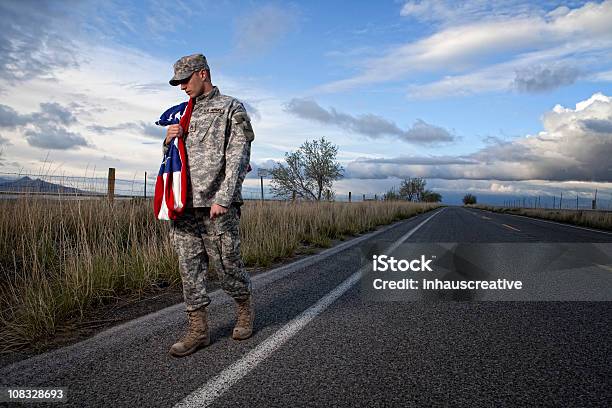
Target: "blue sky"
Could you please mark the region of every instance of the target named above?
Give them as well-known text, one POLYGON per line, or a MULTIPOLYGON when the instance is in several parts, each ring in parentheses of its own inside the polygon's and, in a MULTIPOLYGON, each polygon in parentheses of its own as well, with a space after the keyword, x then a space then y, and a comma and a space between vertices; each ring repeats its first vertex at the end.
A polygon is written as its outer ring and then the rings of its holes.
MULTIPOLYGON (((450 203, 468 191, 497 202, 513 197, 543 195, 590 196, 596 187, 604 201, 612 197, 612 113, 612 1, 584 2, 464 1, 428 1, 350 2, 103 2, 1 2, 0 13, 8 26, 0 36, 0 48, 7 57, 0 64, 0 141, 3 145, 0 172, 47 170, 75 176, 116 166, 119 177, 140 177, 141 172, 157 173, 162 132, 151 124, 164 109, 185 99, 185 95, 167 84, 176 58, 199 51, 207 55, 214 83, 223 92, 247 102, 256 134, 252 155, 253 167, 269 167, 306 140, 324 136, 338 145, 346 177, 335 185, 338 194, 382 193, 405 177, 421 176, 450 203)), ((256 188, 257 179, 247 179, 245 190, 256 188)))

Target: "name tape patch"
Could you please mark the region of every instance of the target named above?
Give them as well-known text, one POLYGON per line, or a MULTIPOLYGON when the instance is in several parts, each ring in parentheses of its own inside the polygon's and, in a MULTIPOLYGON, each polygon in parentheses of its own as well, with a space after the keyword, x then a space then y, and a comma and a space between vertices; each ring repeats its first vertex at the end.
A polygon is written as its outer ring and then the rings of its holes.
POLYGON ((220 114, 225 112, 225 109, 221 108, 207 108, 203 110, 203 112, 208 113, 216 113, 220 114))

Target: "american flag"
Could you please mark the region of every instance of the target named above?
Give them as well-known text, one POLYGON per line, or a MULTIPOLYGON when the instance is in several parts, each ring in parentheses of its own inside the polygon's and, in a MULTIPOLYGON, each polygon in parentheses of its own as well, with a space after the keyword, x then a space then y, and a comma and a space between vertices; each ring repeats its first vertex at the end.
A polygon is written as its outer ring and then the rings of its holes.
MULTIPOLYGON (((185 147, 183 138, 180 137, 172 139, 164 155, 156 181, 154 201, 154 212, 157 219, 162 220, 173 220, 182 214, 186 203, 187 185, 187 160, 185 147)), ((161 126, 166 126, 179 123, 188 105, 188 101, 177 105, 173 106, 165 111, 155 123, 161 126)), ((187 116, 183 119, 188 123, 189 118, 187 116)))
POLYGON ((154 211, 158 220, 172 220, 177 218, 183 210, 186 202, 186 160, 185 149, 182 138, 174 138, 165 154, 157 177, 154 200, 154 211))

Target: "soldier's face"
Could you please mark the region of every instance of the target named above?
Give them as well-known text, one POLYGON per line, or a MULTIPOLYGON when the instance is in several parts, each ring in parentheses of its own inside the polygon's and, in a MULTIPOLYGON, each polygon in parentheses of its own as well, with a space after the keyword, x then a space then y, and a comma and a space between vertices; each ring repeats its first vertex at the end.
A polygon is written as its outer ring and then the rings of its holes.
POLYGON ((199 71, 193 73, 190 78, 181 83, 181 90, 184 90, 190 98, 194 98, 200 95, 204 92, 204 84, 206 76, 206 71, 199 71))

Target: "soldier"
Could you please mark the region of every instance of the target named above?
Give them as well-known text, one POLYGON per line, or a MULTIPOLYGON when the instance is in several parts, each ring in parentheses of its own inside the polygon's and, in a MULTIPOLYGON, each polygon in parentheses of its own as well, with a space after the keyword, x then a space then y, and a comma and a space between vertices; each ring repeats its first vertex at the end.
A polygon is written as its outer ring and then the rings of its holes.
POLYGON ((185 356, 210 343, 207 310, 210 300, 206 290, 206 274, 210 262, 214 265, 223 290, 236 300, 237 320, 232 336, 235 340, 244 340, 252 335, 254 312, 250 278, 244 269, 240 254, 240 239, 239 230, 240 208, 242 203, 241 188, 249 164, 251 143, 255 136, 249 118, 242 103, 233 97, 222 95, 217 87, 212 85, 210 71, 205 57, 201 53, 180 58, 174 65, 174 77, 168 82, 173 86, 180 85, 194 103, 189 129, 182 129, 179 124, 168 126, 164 147, 175 137, 184 137, 188 164, 188 186, 186 207, 183 215, 172 223, 172 241, 177 251, 189 326, 186 334, 170 348, 170 354, 179 357, 185 356))

